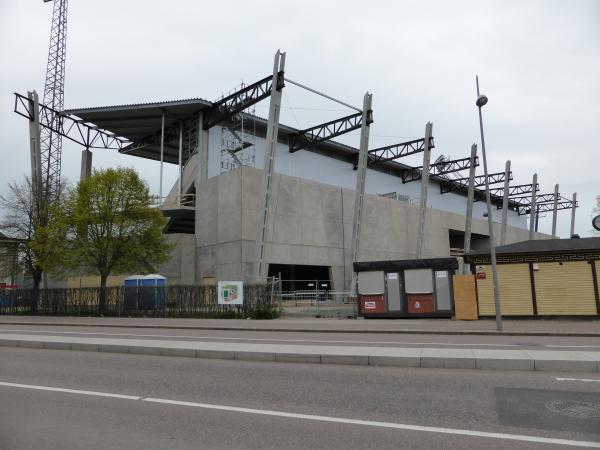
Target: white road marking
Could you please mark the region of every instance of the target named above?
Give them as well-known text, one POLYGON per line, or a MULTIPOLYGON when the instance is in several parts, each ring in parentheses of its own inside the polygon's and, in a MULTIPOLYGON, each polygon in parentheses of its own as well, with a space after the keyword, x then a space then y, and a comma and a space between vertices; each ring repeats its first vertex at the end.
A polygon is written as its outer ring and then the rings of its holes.
POLYGON ((417 342, 395 341, 376 341, 354 340, 325 340, 303 339, 285 339, 263 338, 230 337, 208 336, 171 335, 153 334, 115 333, 99 332, 49 331, 4 329, 0 329, 0 332, 15 332, 42 334, 54 334, 58 335, 65 334, 77 335, 122 336, 136 337, 159 338, 167 338, 217 340, 256 341, 264 342, 268 341, 281 343, 282 342, 291 342, 324 343, 330 344, 332 343, 363 344, 367 345, 376 344, 407 345, 429 345, 479 347, 522 347, 522 345, 516 344, 497 344, 475 343, 459 343, 437 342, 417 342))
POLYGON ((529 442, 560 445, 600 448, 600 442, 584 441, 555 438, 549 438, 536 436, 489 432, 473 430, 425 426, 398 423, 363 420, 337 417, 295 413, 280 411, 246 408, 222 405, 135 396, 83 390, 69 389, 45 386, 20 384, 7 382, 0 382, 0 386, 85 395, 146 402, 224 411, 289 418, 296 419, 356 425, 402 430, 488 438, 529 442))
POLYGON ((554 378, 558 381, 571 381, 590 382, 600 382, 600 379, 587 379, 581 378, 583 379, 577 378, 564 378, 556 377, 554 378))
POLYGON ((111 393, 105 393, 96 391, 78 390, 54 387, 22 384, 5 382, 0 382, 0 386, 1 386, 30 389, 48 391, 86 395, 104 397, 108 397, 120 399, 137 400, 143 399, 139 396, 126 395, 111 393))
POLYGON ((553 348, 600 348, 600 345, 545 345, 546 347, 553 348))

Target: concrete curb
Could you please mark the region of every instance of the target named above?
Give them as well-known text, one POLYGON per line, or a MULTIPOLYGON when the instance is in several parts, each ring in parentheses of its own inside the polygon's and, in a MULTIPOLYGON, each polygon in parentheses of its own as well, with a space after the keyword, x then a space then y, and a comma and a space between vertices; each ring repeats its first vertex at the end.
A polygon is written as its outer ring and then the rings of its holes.
POLYGON ((424 368, 435 368, 522 371, 546 371, 600 373, 600 352, 533 351, 515 350, 446 349, 432 348, 360 347, 309 346, 258 344, 204 343, 181 341, 156 341, 126 340, 122 343, 115 343, 116 339, 97 339, 95 344, 91 338, 68 338, 62 341, 60 337, 51 336, 44 339, 33 336, 17 336, 13 338, 2 335, 0 339, 0 347, 8 347, 99 352, 162 356, 271 362, 360 365, 424 368))
POLYGON ((413 330, 363 329, 334 329, 304 328, 300 329, 272 327, 268 328, 210 326, 170 325, 114 324, 65 323, 19 322, 0 322, 0 325, 39 326, 102 328, 122 328, 155 329, 192 330, 229 331, 270 332, 324 333, 357 334, 396 334, 419 335, 462 335, 485 336, 536 336, 559 337, 595 337, 600 338, 600 332, 563 332, 541 331, 516 331, 474 330, 413 330))

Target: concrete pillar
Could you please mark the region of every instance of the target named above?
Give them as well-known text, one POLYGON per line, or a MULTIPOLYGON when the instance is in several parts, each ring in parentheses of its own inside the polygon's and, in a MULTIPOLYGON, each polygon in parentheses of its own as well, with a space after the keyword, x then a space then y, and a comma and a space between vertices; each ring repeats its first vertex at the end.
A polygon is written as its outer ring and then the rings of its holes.
POLYGON ((571 238, 575 232, 575 222, 576 210, 577 196, 577 192, 573 193, 572 202, 571 220, 570 229, 570 233, 569 238, 571 238))
MULTIPOLYGON (((466 223, 465 221, 464 250, 465 254, 469 253, 471 248, 471 237, 474 195, 474 180, 476 168, 475 165, 475 160, 477 156, 477 145, 472 143, 470 160, 469 179, 467 202, 466 223)), ((463 273, 467 275, 470 271, 468 264, 463 264, 463 273)))
POLYGON ((534 236, 535 226, 537 221, 536 204, 536 197, 537 191, 536 193, 537 179, 537 173, 533 174, 532 187, 532 194, 530 208, 530 212, 529 235, 529 240, 534 240, 535 234, 534 236))
POLYGON ((429 175, 431 150, 429 145, 432 134, 432 123, 428 122, 426 125, 423 157, 423 161, 421 185, 420 204, 418 231, 416 253, 416 258, 418 259, 422 258, 423 245, 424 241, 426 219, 428 190, 429 186, 429 175))
POLYGON ((506 161, 504 186, 503 197, 502 216, 500 245, 506 245, 507 218, 508 211, 509 193, 510 176, 511 166, 511 160, 506 161))
POLYGON ((557 220, 557 208, 559 196, 559 185, 557 184, 555 185, 554 194, 553 210, 552 231, 552 237, 554 240, 557 236, 556 234, 557 220))
POLYGON ((158 202, 159 206, 162 206, 163 198, 162 199, 163 183, 163 176, 164 154, 164 142, 165 120, 165 114, 163 111, 162 115, 161 128, 160 151, 160 164, 159 187, 159 200, 158 202))
POLYGON ((40 135, 39 106, 39 101, 37 92, 35 90, 28 93, 30 115, 29 126, 30 149, 31 169, 31 185, 33 200, 32 204, 34 220, 39 221, 40 210, 42 209, 42 179, 41 158, 40 135))
POLYGON ((83 181, 90 177, 92 172, 92 159, 93 155, 91 151, 87 148, 82 151, 81 164, 80 181, 83 181))
MULTIPOLYGON (((368 150, 370 126, 369 121, 372 111, 372 94, 367 92, 364 96, 363 103, 360 144, 355 195, 355 202, 353 222, 352 243, 352 255, 351 262, 353 263, 359 260, 361 226, 365 187, 368 158, 368 150)), ((354 291, 356 284, 356 278, 352 267, 352 281, 351 290, 354 291)))
POLYGON ((268 267, 269 261, 267 245, 271 219, 272 187, 275 162, 282 94, 282 87, 278 89, 279 72, 283 72, 285 67, 285 51, 283 54, 278 50, 275 55, 274 61, 269 113, 265 143, 265 156, 263 166, 262 201, 260 205, 261 210, 258 222, 258 227, 256 243, 256 251, 254 267, 254 276, 256 280, 266 279, 268 275, 268 267))

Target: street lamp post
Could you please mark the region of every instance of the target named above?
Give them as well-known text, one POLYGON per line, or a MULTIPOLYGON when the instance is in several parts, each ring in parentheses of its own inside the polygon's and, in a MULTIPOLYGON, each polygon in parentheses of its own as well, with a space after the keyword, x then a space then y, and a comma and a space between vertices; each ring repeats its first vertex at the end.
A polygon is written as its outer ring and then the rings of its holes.
POLYGON ((496 321, 497 330, 502 332, 503 328, 500 303, 499 287, 496 262, 496 255, 493 228, 491 202, 485 145, 482 118, 482 107, 488 102, 488 98, 484 95, 480 95, 478 77, 476 75, 477 96, 476 105, 478 108, 481 139, 482 155, 486 192, 487 214, 489 231, 490 249, 492 268, 496 321))

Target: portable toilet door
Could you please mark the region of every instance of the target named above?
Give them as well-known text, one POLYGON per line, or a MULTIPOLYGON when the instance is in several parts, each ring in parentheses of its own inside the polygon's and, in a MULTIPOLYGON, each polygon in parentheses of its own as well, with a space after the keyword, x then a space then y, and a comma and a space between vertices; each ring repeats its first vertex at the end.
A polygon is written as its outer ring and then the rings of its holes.
POLYGON ((166 277, 156 274, 148 274, 140 278, 140 284, 143 288, 141 301, 143 309, 158 309, 164 307, 165 299, 165 295, 166 277))
POLYGON ((124 287, 124 311, 130 311, 138 309, 138 286, 140 285, 141 275, 132 275, 124 279, 123 283, 124 287))

